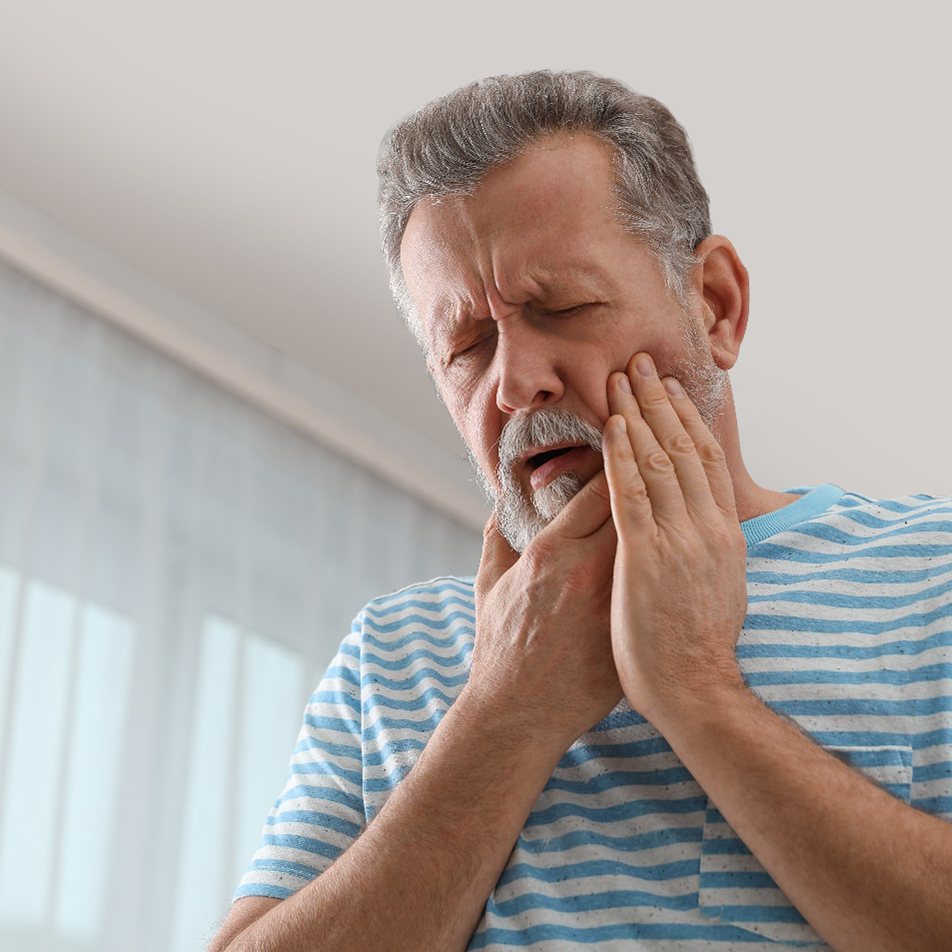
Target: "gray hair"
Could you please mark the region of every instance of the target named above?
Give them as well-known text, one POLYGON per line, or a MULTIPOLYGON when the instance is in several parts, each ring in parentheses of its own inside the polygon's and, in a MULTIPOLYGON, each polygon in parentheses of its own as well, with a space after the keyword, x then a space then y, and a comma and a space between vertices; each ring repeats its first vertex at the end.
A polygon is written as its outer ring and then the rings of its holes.
POLYGON ((711 233, 708 196, 697 175, 687 135, 663 103, 629 89, 624 83, 586 71, 570 72, 537 71, 519 75, 502 75, 479 80, 433 101, 392 128, 384 138, 377 164, 379 180, 378 205, 383 253, 389 270, 391 290, 398 308, 422 345, 421 333, 407 291, 400 262, 400 244, 411 213, 421 199, 450 194, 470 194, 489 171, 513 159, 541 137, 562 131, 592 132, 612 144, 616 155, 616 185, 620 222, 631 233, 645 242, 658 261, 666 287, 686 305, 685 278, 695 262, 694 247, 711 233))

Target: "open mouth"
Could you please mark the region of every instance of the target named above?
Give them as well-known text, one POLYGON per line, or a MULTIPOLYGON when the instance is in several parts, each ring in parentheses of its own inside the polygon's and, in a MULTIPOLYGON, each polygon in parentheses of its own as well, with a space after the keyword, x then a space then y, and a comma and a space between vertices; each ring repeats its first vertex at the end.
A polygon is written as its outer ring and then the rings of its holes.
POLYGON ((533 471, 537 469, 547 461, 561 455, 563 455, 575 449, 580 448, 577 446, 568 446, 543 452, 528 458, 527 463, 529 469, 533 471))

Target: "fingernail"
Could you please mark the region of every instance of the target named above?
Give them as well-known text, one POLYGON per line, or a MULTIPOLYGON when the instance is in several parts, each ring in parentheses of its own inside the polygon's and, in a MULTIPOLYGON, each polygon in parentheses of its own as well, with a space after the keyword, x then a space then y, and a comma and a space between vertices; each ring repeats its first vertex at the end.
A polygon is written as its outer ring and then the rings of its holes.
POLYGON ((630 381, 627 374, 619 374, 618 384, 621 389, 629 394, 632 394, 632 390, 630 381))
POLYGON ((636 361, 636 365, 639 372, 642 376, 649 377, 653 375, 653 362, 648 355, 640 355, 636 361))
POLYGON ((684 396, 684 391, 679 382, 674 377, 668 377, 663 380, 665 388, 670 395, 674 397, 680 397, 684 396))

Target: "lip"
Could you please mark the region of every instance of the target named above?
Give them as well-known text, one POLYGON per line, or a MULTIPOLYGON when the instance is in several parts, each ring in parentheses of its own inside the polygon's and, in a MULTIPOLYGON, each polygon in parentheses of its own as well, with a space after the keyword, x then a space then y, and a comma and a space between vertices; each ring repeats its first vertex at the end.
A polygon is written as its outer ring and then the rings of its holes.
POLYGON ((576 447, 581 445, 577 441, 567 440, 565 441, 548 444, 532 446, 519 456, 519 460, 523 465, 527 465, 529 460, 534 456, 544 452, 552 451, 569 447, 576 447))
MULTIPOLYGON (((529 477, 532 488, 538 490, 556 478, 561 472, 573 469, 583 460, 586 452, 592 449, 588 446, 569 443, 564 445, 574 447, 569 451, 547 461, 531 472, 529 477)), ((563 448, 558 446, 550 446, 533 451, 532 456, 539 452, 563 448)))

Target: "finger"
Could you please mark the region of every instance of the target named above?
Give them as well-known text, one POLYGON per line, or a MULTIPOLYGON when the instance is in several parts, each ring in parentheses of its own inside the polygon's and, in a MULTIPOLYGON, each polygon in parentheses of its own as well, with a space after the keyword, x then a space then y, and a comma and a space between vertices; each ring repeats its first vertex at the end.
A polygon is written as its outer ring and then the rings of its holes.
POLYGON ((608 382, 608 394, 609 408, 612 413, 624 416, 629 440, 638 469, 645 484, 656 524, 682 524, 689 519, 683 495, 672 461, 659 442, 645 416, 636 394, 639 385, 632 358, 629 367, 630 371, 612 375, 608 382))
POLYGON ((636 354, 629 364, 629 378, 641 415, 652 432, 653 442, 662 452, 654 457, 657 465, 650 469, 641 461, 636 446, 636 454, 653 503, 657 494, 663 508, 660 518, 683 519, 685 515, 702 520, 710 519, 716 510, 707 477, 692 438, 685 430, 672 403, 672 399, 659 378, 649 354, 636 354), (640 369, 641 360, 647 360, 648 374, 640 369))
MULTIPOLYGON (((686 394, 680 396, 670 395, 672 407, 676 412, 683 427, 693 441, 697 455, 702 465, 715 503, 724 514, 737 518, 736 503, 732 480, 726 461, 726 457, 722 448, 705 423, 693 402, 686 394)), ((662 384, 674 378, 664 378, 662 384)))
POLYGON ((623 415, 614 415, 607 421, 603 434, 603 448, 605 463, 605 471, 610 492, 613 521, 619 535, 623 538, 630 537, 633 533, 651 531, 655 526, 651 505, 644 481, 639 472, 623 415))
POLYGON ((477 606, 494 587, 503 574, 517 562, 518 554, 498 529, 495 512, 493 512, 484 527, 482 552, 475 580, 475 598, 477 606))
POLYGON ((610 494, 604 469, 597 472, 569 501, 550 523, 539 533, 539 537, 551 538, 555 537, 566 541, 577 540, 590 537, 612 520, 610 494))

